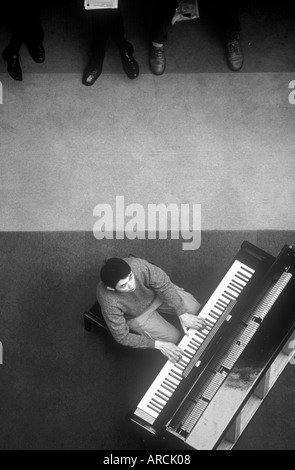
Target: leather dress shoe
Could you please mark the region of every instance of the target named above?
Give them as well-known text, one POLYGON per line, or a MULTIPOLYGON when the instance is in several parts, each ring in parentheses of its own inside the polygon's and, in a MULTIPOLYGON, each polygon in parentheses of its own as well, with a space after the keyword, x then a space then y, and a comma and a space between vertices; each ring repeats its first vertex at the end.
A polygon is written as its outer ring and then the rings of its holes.
POLYGON ((27 47, 30 54, 33 59, 36 63, 41 63, 45 61, 45 50, 43 45, 41 41, 39 40, 35 40, 33 41, 28 41, 27 43, 27 47))
POLYGON ((239 40, 239 38, 234 38, 236 39, 228 40, 226 43, 226 51, 227 61, 229 68, 233 71, 237 71, 241 69, 243 65, 244 60, 243 53, 239 40))
POLYGON ((165 72, 166 66, 166 62, 165 51, 164 46, 156 46, 152 45, 150 51, 150 68, 154 75, 161 75, 165 72))
POLYGON ((8 48, 6 48, 3 52, 2 54, 3 58, 7 63, 7 71, 12 78, 17 81, 22 81, 23 79, 22 70, 20 64, 20 57, 18 53, 16 53, 10 52, 8 48))
POLYGON ((82 83, 86 86, 92 86, 96 81, 98 79, 102 72, 103 66, 103 58, 101 59, 91 59, 87 66, 86 67, 83 73, 82 79, 82 83))
POLYGON ((138 77, 139 73, 139 66, 136 60, 134 59, 133 54, 133 46, 129 43, 127 43, 127 46, 123 49, 120 50, 122 65, 124 71, 129 79, 134 79, 138 77))

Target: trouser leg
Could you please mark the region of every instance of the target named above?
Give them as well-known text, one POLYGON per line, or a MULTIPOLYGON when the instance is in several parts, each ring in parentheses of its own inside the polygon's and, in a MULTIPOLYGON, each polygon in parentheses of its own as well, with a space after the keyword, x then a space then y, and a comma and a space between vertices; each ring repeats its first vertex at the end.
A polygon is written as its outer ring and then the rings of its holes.
MULTIPOLYGON (((187 292, 183 289, 177 286, 175 286, 178 293, 182 299, 184 303, 185 311, 190 314, 195 315, 197 314, 201 307, 201 305, 191 294, 187 292)), ((175 315, 176 313, 174 309, 166 304, 167 303, 164 303, 157 309, 159 313, 162 313, 175 315)))
POLYGON ((119 3, 118 8, 119 9, 113 10, 112 20, 110 22, 110 35, 112 39, 118 47, 120 51, 121 50, 125 49, 126 47, 127 42, 125 38, 125 32, 122 13, 119 3))
POLYGON ((124 49, 126 45, 125 33, 124 28, 122 13, 119 3, 118 9, 114 9, 96 10, 91 12, 92 16, 92 56, 99 56, 104 55, 109 35, 116 44, 120 50, 124 49))
POLYGON ((217 7, 216 11, 219 15, 219 19, 218 21, 225 44, 225 49, 227 62, 229 67, 232 71, 238 71, 243 67, 244 58, 242 48, 240 42, 240 37, 241 27, 239 19, 237 4, 237 0, 225 0, 222 2, 218 2, 219 6, 217 7))
MULTIPOLYGON (((165 303, 163 303, 156 311, 146 312, 139 316, 127 322, 130 329, 139 333, 147 335, 156 340, 171 342, 175 344, 179 341, 183 334, 181 327, 177 328, 161 316, 161 313, 175 315, 177 314, 174 309, 165 303)), ((184 302, 186 312, 195 315, 200 310, 201 306, 197 300, 193 296, 175 285, 178 293, 184 302)))
POLYGON ((235 38, 239 36, 241 31, 241 27, 239 17, 237 2, 237 0, 222 0, 224 1, 216 0, 212 0, 212 9, 215 13, 215 19, 219 26, 220 31, 226 40, 230 40, 235 38))
POLYGON ((19 53, 19 51, 23 42, 28 42, 36 40, 42 41, 44 37, 44 32, 40 21, 41 7, 39 2, 32 0, 28 2, 18 1, 10 6, 9 19, 11 30, 11 37, 9 45, 9 49, 14 53, 19 53))
POLYGON ((163 44, 167 41, 168 35, 168 30, 171 25, 171 22, 178 4, 177 0, 152 0, 152 16, 151 37, 151 41, 156 43, 163 44))
POLYGON ((44 31, 42 27, 40 18, 41 16, 41 9, 40 0, 39 2, 35 0, 33 1, 31 0, 28 5, 29 5, 29 12, 27 26, 24 36, 26 42, 35 41, 33 40, 43 41, 44 37, 44 31))
POLYGON ((151 311, 153 312, 144 313, 138 317, 128 321, 127 323, 130 329, 136 332, 150 337, 155 340, 158 340, 167 342, 171 342, 175 344, 179 341, 183 334, 183 333, 170 323, 165 320, 157 311, 151 311))
POLYGON ((224 11, 225 13, 223 23, 224 24, 223 28, 223 32, 226 39, 231 39, 239 36, 241 31, 241 26, 240 24, 236 0, 225 0, 224 5, 224 11))
POLYGON ((112 16, 113 10, 91 10, 92 33, 91 56, 99 58, 104 57, 105 53, 106 46, 109 34, 110 26, 110 21, 112 20, 112 16))

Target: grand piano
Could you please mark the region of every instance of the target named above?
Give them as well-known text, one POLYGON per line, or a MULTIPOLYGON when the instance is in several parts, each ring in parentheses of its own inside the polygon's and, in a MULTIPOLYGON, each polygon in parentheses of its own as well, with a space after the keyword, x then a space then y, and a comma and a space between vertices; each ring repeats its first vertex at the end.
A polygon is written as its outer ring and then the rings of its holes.
POLYGON ((277 380, 294 355, 295 344, 295 250, 290 246, 284 246, 276 258, 257 247, 245 241, 201 311, 199 315, 207 321, 208 327, 201 331, 192 330, 180 340, 179 346, 183 351, 183 358, 175 364, 167 361, 138 404, 135 410, 128 414, 128 418, 143 434, 147 447, 157 449, 214 450, 231 450, 277 380))

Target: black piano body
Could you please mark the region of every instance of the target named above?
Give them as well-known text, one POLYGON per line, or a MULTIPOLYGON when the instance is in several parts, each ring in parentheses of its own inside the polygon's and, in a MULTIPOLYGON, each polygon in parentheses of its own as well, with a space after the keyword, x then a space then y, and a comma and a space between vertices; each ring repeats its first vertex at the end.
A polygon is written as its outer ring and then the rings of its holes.
POLYGON ((295 250, 289 246, 284 246, 277 258, 256 247, 248 242, 244 242, 239 251, 222 277, 214 292, 198 314, 213 321, 205 335, 193 337, 191 343, 185 338, 178 343, 187 352, 184 363, 178 365, 178 370, 168 360, 135 410, 128 415, 128 419, 140 430, 150 449, 177 449, 194 450, 233 449, 243 431, 290 360, 294 343, 295 319, 295 250))

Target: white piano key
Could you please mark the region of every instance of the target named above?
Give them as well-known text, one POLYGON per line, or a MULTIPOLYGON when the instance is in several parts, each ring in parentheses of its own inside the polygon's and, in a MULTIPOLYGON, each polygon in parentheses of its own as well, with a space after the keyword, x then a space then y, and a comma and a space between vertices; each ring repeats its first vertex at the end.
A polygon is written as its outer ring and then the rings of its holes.
POLYGON ((227 290, 226 288, 226 292, 229 292, 234 298, 238 298, 239 294, 240 293, 237 293, 233 288, 232 290, 231 286, 228 286, 227 290))
POLYGON ((239 279, 236 275, 234 279, 235 281, 236 282, 244 288, 247 284, 247 282, 243 281, 245 280, 239 279))

